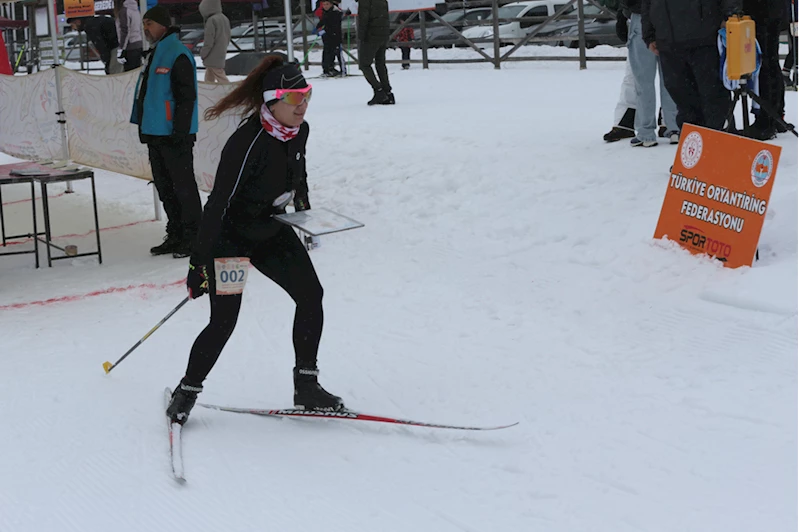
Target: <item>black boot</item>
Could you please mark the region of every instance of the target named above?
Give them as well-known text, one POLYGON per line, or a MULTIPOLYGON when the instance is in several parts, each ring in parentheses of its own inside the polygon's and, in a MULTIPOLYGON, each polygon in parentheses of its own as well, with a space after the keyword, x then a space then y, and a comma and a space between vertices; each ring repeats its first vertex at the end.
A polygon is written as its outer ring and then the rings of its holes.
POLYGON ((167 233, 162 244, 150 248, 150 253, 155 256, 173 253, 177 251, 182 242, 181 233, 180 231, 170 231, 168 227, 167 233))
POLYGON ((746 133, 747 137, 757 140, 764 141, 770 140, 776 138, 777 132, 772 120, 766 115, 765 111, 761 111, 754 122, 746 133))
POLYGON ((173 423, 178 423, 182 425, 187 421, 190 413, 196 402, 198 393, 203 390, 202 386, 193 385, 186 383, 184 378, 172 394, 172 398, 166 410, 167 415, 173 423))
POLYGON ((386 94, 382 89, 374 90, 374 95, 372 99, 366 104, 370 106, 377 105, 381 105, 386 103, 388 99, 386 94))
POLYGON ((173 251, 173 258, 183 258, 191 256, 192 250, 197 234, 197 229, 195 225, 184 229, 180 243, 175 248, 173 251))
POLYGON ((294 383, 295 387, 294 398, 294 404, 296 409, 326 411, 337 411, 345 409, 341 398, 331 394, 322 388, 318 383, 318 369, 305 369, 294 367, 294 383))
POLYGON ((623 139, 636 137, 634 130, 619 126, 614 126, 611 130, 602 137, 607 142, 615 142, 623 139))
POLYGON ((395 98, 392 91, 391 93, 390 90, 386 95, 386 100, 381 104, 386 105, 392 105, 396 104, 395 98))

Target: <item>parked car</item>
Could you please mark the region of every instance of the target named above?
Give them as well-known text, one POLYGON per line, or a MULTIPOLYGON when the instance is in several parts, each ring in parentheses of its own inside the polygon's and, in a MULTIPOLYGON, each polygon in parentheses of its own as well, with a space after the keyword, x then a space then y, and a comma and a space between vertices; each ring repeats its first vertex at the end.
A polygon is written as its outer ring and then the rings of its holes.
MULTIPOLYGON (((626 45, 616 36, 615 27, 615 21, 608 13, 601 10, 593 4, 585 4, 584 11, 584 30, 586 47, 590 48, 601 45, 621 46, 626 45)), ((576 49, 579 45, 579 31, 577 19, 570 19, 551 23, 551 27, 546 28, 538 35, 542 37, 557 37, 563 40, 551 42, 553 45, 566 46, 576 49)), ((576 8, 571 14, 576 16, 576 8)))
MULTIPOLYGON (((521 19, 527 17, 547 17, 552 15, 567 4, 561 0, 556 3, 552 0, 535 0, 508 4, 499 9, 498 14, 500 21, 504 19, 521 19)), ((500 22, 499 28, 499 37, 501 44, 506 45, 519 43, 543 21, 531 20, 516 20, 509 22, 500 22)), ((479 26, 466 29, 463 33, 464 37, 474 41, 493 39, 493 26, 479 26)), ((477 43, 480 47, 487 47, 492 44, 488 42, 477 43)))
MULTIPOLYGON (((492 11, 491 7, 480 7, 482 8, 462 9, 458 9, 447 12, 441 18, 458 30, 462 31, 480 21, 490 19, 492 11)), ((445 26, 436 20, 433 24, 438 24, 425 30, 429 46, 437 47, 440 46, 451 47, 453 43, 459 36, 453 33, 451 29, 445 26)), ((421 32, 415 31, 415 40, 421 41, 421 32)))
POLYGON ((194 29, 182 34, 180 39, 183 44, 193 53, 199 53, 195 49, 199 43, 203 41, 204 37, 204 29, 194 29))

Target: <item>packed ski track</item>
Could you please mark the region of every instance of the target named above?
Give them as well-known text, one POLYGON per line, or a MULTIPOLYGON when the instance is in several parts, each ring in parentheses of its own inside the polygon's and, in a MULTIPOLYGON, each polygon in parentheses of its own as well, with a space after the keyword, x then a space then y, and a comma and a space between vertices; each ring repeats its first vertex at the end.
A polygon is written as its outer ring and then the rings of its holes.
MULTIPOLYGON (((96 171, 104 263, 84 257, 35 270, 31 255, 0 258, 0 531, 303 531, 560 532, 789 531, 797 528, 797 144, 794 136, 780 135, 782 155, 755 267, 730 270, 652 238, 676 148, 667 144, 647 149, 605 143, 624 70, 622 63, 593 63, 583 72, 573 62, 489 66, 391 70, 397 106, 366 108, 370 92, 363 79, 314 80, 308 151, 310 202, 362 221, 365 228, 325 237, 311 255, 325 290, 325 329, 320 350, 320 382, 358 412, 465 426, 521 423, 509 429, 481 433, 335 420, 272 418, 196 408, 182 432, 185 485, 172 478, 162 393, 183 376, 190 346, 209 318, 207 298, 186 305, 108 376, 101 363, 116 360, 185 297, 186 261, 148 255, 164 234, 164 222, 153 221, 152 192, 143 180, 96 171)), ((255 272, 249 276, 237 329, 207 381, 200 402, 264 409, 292 407, 292 302, 280 289, 255 272)), ((93 229, 88 182, 79 181, 75 192, 50 200, 54 235, 81 235, 93 229)), ((28 230, 28 187, 3 186, 7 232, 28 230)), ((93 250, 94 234, 55 240, 93 250)), ((786 93, 788 117, 797 122, 797 93, 786 93)))

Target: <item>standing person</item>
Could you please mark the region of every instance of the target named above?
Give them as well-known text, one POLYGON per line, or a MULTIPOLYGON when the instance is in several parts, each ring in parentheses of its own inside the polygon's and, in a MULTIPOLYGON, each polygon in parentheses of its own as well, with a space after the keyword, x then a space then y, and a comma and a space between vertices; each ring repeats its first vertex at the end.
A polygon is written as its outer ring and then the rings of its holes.
POLYGON ((311 94, 311 86, 307 84, 297 64, 284 62, 285 56, 270 53, 238 87, 206 112, 206 119, 211 120, 232 109, 240 109, 249 115, 223 148, 213 190, 205 206, 199 236, 191 256, 187 285, 190 297, 195 298, 209 293, 211 312, 210 322, 193 343, 185 375, 173 394, 166 413, 173 422, 185 423, 207 376, 216 362, 234 329, 241 308, 242 295, 217 295, 214 258, 249 257, 251 265, 286 291, 296 304, 293 328, 293 340, 295 353, 294 384, 294 403, 296 408, 331 411, 343 409, 342 400, 323 389, 318 382, 317 354, 323 326, 322 287, 305 248, 292 228, 275 220, 272 215, 284 212, 293 191, 295 210, 309 210, 305 155, 309 126, 304 120, 311 94))
POLYGON ((139 10, 137 0, 115 0, 115 5, 114 9, 115 13, 117 33, 119 42, 118 54, 117 55, 119 62, 123 64, 125 72, 136 69, 141 66, 143 47, 143 33, 141 16, 139 10))
POLYGON ((367 105, 386 104, 394 104, 395 100, 390 84, 385 61, 385 55, 390 33, 388 5, 387 0, 358 0, 357 28, 359 59, 359 68, 362 72, 374 91, 374 95, 367 105), (373 62, 377 71, 377 77, 371 67, 373 62))
POLYGON ((104 65, 106 74, 115 74, 120 73, 124 70, 118 59, 118 53, 119 43, 117 35, 116 24, 113 18, 108 16, 104 15, 100 16, 80 17, 67 19, 67 23, 76 31, 85 31, 88 40, 94 45, 104 65))
POLYGON ((340 53, 342 25, 342 13, 339 7, 329 0, 323 0, 320 5, 321 12, 319 17, 320 19, 316 27, 318 35, 321 35, 323 42, 322 66, 324 75, 333 77, 341 75, 341 72, 334 68, 335 62, 340 53))
POLYGON ((205 21, 204 32, 204 43, 200 54, 205 68, 205 82, 212 83, 230 83, 224 70, 225 66, 227 49, 230 43, 231 31, 229 19, 222 12, 221 0, 200 0, 199 11, 205 21))
MULTIPOLYGON (((396 41, 402 43, 409 43, 413 41, 415 37, 414 30, 410 25, 407 25, 399 31, 396 36, 396 41)), ((400 47, 402 59, 402 69, 406 70, 410 68, 411 46, 402 46, 400 47)), ((408 15, 404 15, 401 20, 403 22, 408 19, 408 15)))
POLYGON ((198 110, 196 68, 192 54, 178 39, 179 28, 172 26, 168 9, 157 4, 145 13, 143 22, 144 34, 153 47, 147 51, 135 93, 131 122, 138 125, 140 141, 147 144, 154 182, 168 218, 164 243, 149 249, 153 255, 172 254, 176 259, 189 256, 198 229, 202 208, 193 170, 193 147, 198 129, 198 110))
MULTIPOLYGON (((785 87, 780 65, 779 50, 779 41, 781 31, 786 22, 786 6, 783 0, 743 0, 744 13, 751 16, 755 23, 757 40, 761 48, 761 66, 758 78, 760 97, 771 110, 778 115, 782 115, 784 104, 784 93, 785 87)), ((757 111, 756 119, 747 133, 752 138, 765 141, 775 138, 777 134, 777 124, 774 118, 762 108, 757 111)))
POLYGON ((718 31, 729 16, 741 13, 741 0, 642 0, 641 14, 643 39, 653 53, 660 56, 665 86, 677 106, 677 126, 679 130, 685 122, 718 130, 723 129, 730 105, 730 93, 724 86, 719 73, 720 60, 717 45, 718 31))
POLYGON ((793 71, 796 66, 797 42, 797 11, 798 7, 796 2, 791 0, 785 0, 788 14, 787 20, 788 28, 787 37, 788 35, 788 53, 784 61, 782 71, 786 88, 792 90, 796 90, 796 85, 793 71))
POLYGON ((634 147, 650 147, 657 146, 658 110, 657 102, 656 75, 660 78, 658 83, 663 116, 667 131, 664 136, 668 138, 671 144, 679 143, 679 128, 677 124, 677 107, 665 87, 659 58, 649 49, 642 36, 641 9, 642 5, 641 0, 621 0, 622 11, 629 20, 629 27, 627 43, 628 61, 635 80, 636 94, 636 108, 635 125, 636 135, 629 143, 634 147))

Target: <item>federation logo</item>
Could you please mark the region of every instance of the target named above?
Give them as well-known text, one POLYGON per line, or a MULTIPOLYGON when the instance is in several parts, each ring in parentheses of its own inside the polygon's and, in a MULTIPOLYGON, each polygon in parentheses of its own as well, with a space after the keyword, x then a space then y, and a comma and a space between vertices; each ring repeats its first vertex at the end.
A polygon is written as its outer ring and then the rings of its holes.
POLYGON ((761 150, 754 159, 751 169, 751 177, 754 185, 759 188, 767 184, 773 172, 773 158, 769 150, 761 150))
POLYGON ((703 140, 701 134, 698 132, 691 132, 684 141, 681 150, 681 162, 686 169, 691 169, 697 165, 701 157, 703 149, 703 140))

